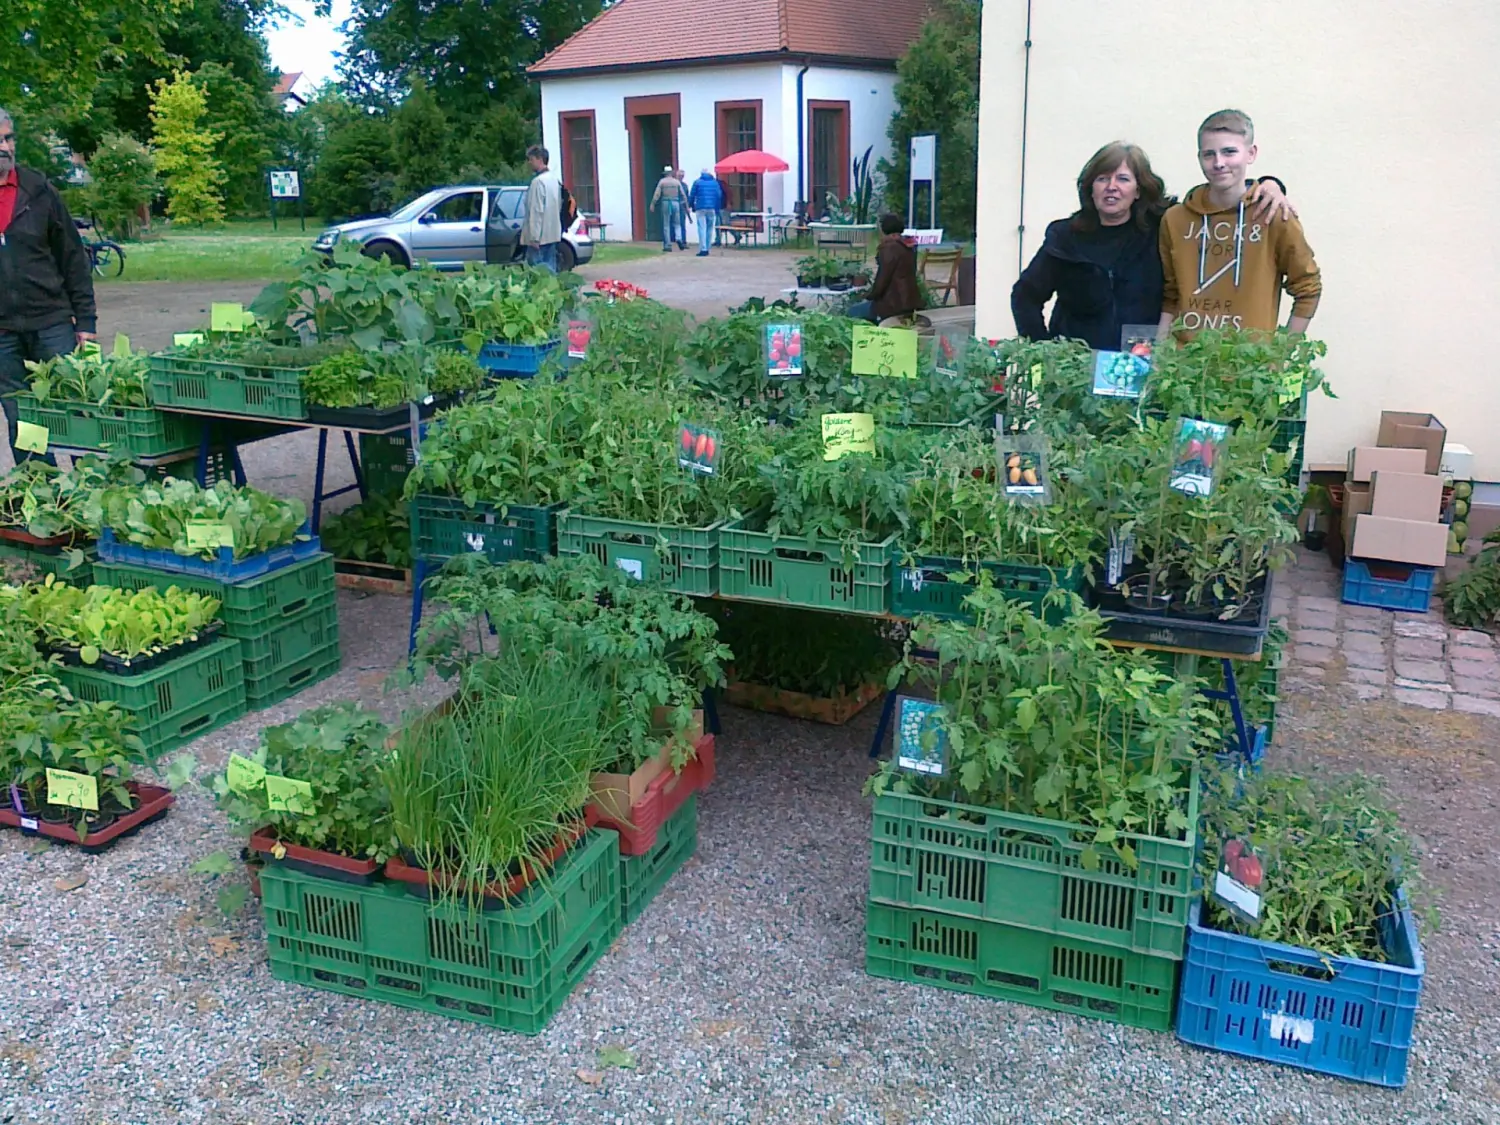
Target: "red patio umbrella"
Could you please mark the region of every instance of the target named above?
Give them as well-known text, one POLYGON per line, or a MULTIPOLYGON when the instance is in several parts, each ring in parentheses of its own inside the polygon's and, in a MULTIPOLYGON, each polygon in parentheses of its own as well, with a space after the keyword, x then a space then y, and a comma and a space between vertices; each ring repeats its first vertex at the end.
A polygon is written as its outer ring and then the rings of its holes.
POLYGON ((765 151, 752 149, 734 153, 715 164, 715 171, 722 174, 731 173, 759 174, 788 171, 790 165, 779 157, 765 151))

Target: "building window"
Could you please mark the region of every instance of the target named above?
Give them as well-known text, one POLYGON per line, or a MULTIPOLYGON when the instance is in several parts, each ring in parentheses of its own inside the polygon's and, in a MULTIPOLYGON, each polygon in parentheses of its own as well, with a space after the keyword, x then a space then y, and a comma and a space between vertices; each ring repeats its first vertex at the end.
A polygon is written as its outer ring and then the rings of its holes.
POLYGON ((849 194, 849 102, 809 101, 810 166, 808 210, 811 215, 821 218, 827 211, 830 197, 842 201, 849 194))
MULTIPOLYGON (((718 102, 717 152, 719 160, 738 152, 761 148, 760 125, 762 103, 758 100, 743 102, 718 102)), ((732 173, 720 177, 727 189, 726 211, 762 211, 762 176, 753 174, 732 173)))
POLYGON ((562 145, 563 181, 572 195, 579 211, 594 214, 599 212, 597 164, 594 115, 592 111, 560 114, 560 130, 562 145))

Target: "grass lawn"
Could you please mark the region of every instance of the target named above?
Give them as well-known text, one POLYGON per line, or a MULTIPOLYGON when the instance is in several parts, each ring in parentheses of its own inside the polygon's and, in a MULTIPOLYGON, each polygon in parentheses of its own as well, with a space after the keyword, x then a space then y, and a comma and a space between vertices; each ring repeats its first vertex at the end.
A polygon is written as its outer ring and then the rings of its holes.
MULTIPOLYGON (((203 282, 246 280, 272 280, 289 275, 297 258, 308 249, 323 224, 309 221, 307 232, 301 232, 295 218, 280 221, 278 232, 272 232, 270 220, 235 221, 216 229, 168 230, 145 241, 124 244, 126 262, 123 277, 96 279, 96 284, 115 284, 146 281, 203 282)), ((650 244, 622 243, 597 243, 593 263, 606 265, 652 255, 650 244)))

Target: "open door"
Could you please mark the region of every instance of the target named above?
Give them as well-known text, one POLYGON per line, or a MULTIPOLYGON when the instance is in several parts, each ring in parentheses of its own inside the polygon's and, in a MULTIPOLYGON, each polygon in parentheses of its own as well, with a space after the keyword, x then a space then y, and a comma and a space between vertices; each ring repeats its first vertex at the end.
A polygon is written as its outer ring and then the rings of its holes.
POLYGON ((625 113, 630 145, 630 174, 632 194, 632 237, 636 240, 660 240, 661 230, 659 210, 650 207, 651 196, 663 174, 662 168, 677 164, 677 136, 680 123, 680 94, 625 98, 625 113))
POLYGON ((524 209, 525 189, 517 188, 500 188, 492 191, 485 235, 485 262, 493 264, 508 264, 521 256, 520 235, 524 209))

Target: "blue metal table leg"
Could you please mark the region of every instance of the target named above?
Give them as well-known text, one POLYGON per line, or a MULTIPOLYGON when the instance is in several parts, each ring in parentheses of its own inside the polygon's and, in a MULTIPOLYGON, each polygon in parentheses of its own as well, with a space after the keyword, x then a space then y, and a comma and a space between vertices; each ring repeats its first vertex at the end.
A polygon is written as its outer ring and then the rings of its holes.
POLYGON ((879 757, 884 747, 886 735, 893 716, 898 692, 894 690, 888 690, 885 696, 880 717, 869 752, 868 757, 874 759, 879 757))
POLYGON ((315 476, 315 485, 311 526, 313 534, 318 534, 320 526, 325 474, 325 466, 327 439, 327 428, 319 428, 318 449, 315 476))
POLYGON ((367 487, 359 458, 354 436, 350 431, 344 429, 343 434, 356 485, 362 501, 368 499, 367 487))
POLYGON ((705 726, 707 733, 715 735, 720 734, 721 726, 716 704, 715 690, 711 686, 703 691, 702 704, 705 720, 705 726))
POLYGON ((1229 703, 1239 750, 1245 763, 1252 763, 1254 746, 1252 736, 1246 724, 1237 687, 1236 674, 1231 659, 1221 659, 1225 688, 1225 694, 1229 703))
POLYGON ((424 595, 424 586, 427 574, 427 562, 424 556, 419 555, 413 561, 413 580, 412 603, 408 651, 409 658, 415 653, 418 632, 422 618, 424 595))

